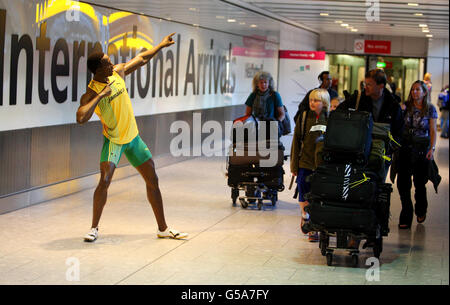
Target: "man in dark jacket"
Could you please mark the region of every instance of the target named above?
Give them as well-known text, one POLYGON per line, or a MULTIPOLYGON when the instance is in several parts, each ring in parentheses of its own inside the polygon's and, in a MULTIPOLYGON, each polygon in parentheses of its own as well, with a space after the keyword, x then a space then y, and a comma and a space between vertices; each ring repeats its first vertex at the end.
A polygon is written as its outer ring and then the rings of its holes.
POLYGON ((326 89, 328 92, 330 96, 330 104, 333 99, 338 99, 338 94, 335 90, 331 88, 332 84, 332 78, 329 71, 323 71, 318 75, 318 79, 320 83, 320 86, 307 92, 307 93, 301 102, 298 107, 298 110, 296 114, 293 119, 295 123, 296 122, 299 115, 301 113, 306 110, 310 110, 309 107, 309 96, 312 91, 316 89, 326 89))
MULTIPOLYGON (((395 140, 400 143, 400 140, 402 135, 404 122, 401 108, 398 102, 390 92, 385 87, 387 82, 385 72, 380 69, 375 69, 367 72, 365 76, 365 89, 361 96, 359 101, 358 110, 372 113, 374 122, 385 123, 390 124, 391 132, 395 140)), ((355 109, 357 102, 357 93, 348 97, 344 102, 339 105, 338 109, 355 109)))

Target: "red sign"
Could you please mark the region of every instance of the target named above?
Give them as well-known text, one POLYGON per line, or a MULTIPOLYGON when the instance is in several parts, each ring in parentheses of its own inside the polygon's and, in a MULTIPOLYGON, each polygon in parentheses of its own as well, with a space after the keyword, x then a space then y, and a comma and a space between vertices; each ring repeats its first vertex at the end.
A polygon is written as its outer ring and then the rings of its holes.
POLYGON ((371 40, 365 40, 364 51, 364 53, 381 54, 391 54, 391 41, 371 40))
POLYGON ((276 57, 276 54, 274 50, 269 50, 253 49, 241 47, 233 47, 232 51, 232 55, 235 56, 255 57, 256 58, 267 58, 276 57))
POLYGON ((299 59, 318 60, 325 60, 325 56, 326 52, 324 51, 298 51, 280 50, 279 53, 279 57, 282 59, 299 59))

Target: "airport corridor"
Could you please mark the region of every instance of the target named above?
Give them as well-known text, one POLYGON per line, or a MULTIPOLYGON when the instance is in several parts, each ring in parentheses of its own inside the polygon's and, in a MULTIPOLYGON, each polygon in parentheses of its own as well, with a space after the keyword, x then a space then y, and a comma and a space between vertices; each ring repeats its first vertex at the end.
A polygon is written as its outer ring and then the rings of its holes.
POLYGON ((358 268, 351 268, 351 256, 342 251, 335 251, 333 266, 327 266, 325 257, 321 256, 317 243, 310 243, 300 231, 300 210, 291 190, 287 189, 290 179, 288 163, 284 164, 286 190, 280 193, 277 208, 255 209, 242 209, 240 205, 232 206, 225 176, 226 168, 225 157, 196 158, 157 169, 168 225, 191 234, 188 240, 163 240, 156 237, 156 222, 146 197, 144 180, 138 175, 112 182, 107 203, 99 228, 99 239, 94 243, 83 243, 83 236, 89 228, 91 219, 93 188, 75 194, 5 214, 0 215, 0 284, 214 284, 406 284, 449 284, 448 169, 448 140, 438 139, 436 157, 442 179, 437 195, 431 184, 427 184, 429 208, 425 224, 418 225, 415 218, 411 230, 398 230, 398 219, 401 206, 396 186, 392 195, 390 233, 384 240, 384 249, 381 255, 379 281, 368 281, 365 276, 369 266, 365 265, 366 259, 372 256, 371 249, 361 250, 358 268), (71 271, 76 264, 79 268, 79 278, 72 278, 71 271))

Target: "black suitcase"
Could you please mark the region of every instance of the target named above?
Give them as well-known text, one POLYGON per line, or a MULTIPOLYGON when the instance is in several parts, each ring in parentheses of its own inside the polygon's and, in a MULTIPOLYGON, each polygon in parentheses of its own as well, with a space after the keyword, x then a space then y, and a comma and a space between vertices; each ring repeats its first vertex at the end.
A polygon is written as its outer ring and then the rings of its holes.
MULTIPOLYGON (((249 165, 251 164, 262 165, 261 160, 268 160, 269 157, 274 158, 277 160, 275 165, 282 166, 284 161, 284 150, 278 148, 275 150, 269 150, 269 154, 276 154, 276 156, 269 155, 265 156, 261 156, 259 150, 254 147, 250 147, 250 153, 246 146, 242 151, 236 148, 231 151, 227 162, 231 165, 249 165), (256 154, 253 157, 252 154, 256 154)), ((263 153, 267 154, 267 150, 263 153)))
POLYGON ((268 187, 274 189, 282 190, 284 187, 283 180, 284 170, 282 166, 266 167, 261 167, 254 165, 228 165, 228 186, 233 187, 238 187, 239 184, 244 183, 254 183, 263 184, 268 187))
POLYGON ((377 219, 374 210, 372 209, 345 208, 336 206, 333 202, 330 201, 326 202, 317 200, 313 200, 305 207, 305 211, 309 213, 310 219, 308 226, 310 229, 318 231, 323 230, 331 231, 342 230, 350 230, 365 233, 371 233, 377 230, 377 219))
POLYGON ((373 122, 372 116, 369 112, 345 110, 336 110, 331 113, 327 123, 327 130, 325 134, 324 145, 324 161, 331 163, 345 163, 349 162, 361 164, 366 164, 370 151, 371 145, 373 122))
POLYGON ((309 197, 325 200, 335 201, 344 207, 348 206, 355 207, 367 208, 372 206, 376 199, 376 194, 377 186, 373 173, 365 171, 363 167, 354 167, 349 164, 345 165, 337 164, 324 164, 319 166, 310 178, 311 186, 311 191, 309 197))

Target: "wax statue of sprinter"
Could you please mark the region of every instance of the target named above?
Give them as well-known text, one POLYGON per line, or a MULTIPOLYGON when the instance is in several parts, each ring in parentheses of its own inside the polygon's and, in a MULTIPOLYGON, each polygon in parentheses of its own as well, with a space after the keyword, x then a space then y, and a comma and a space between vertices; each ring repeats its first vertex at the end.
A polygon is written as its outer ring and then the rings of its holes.
POLYGON ((91 229, 83 239, 87 242, 94 242, 98 236, 98 226, 107 198, 107 192, 116 167, 123 153, 144 179, 146 184, 147 197, 152 207, 158 226, 157 237, 162 238, 184 239, 189 235, 167 227, 164 214, 162 198, 151 152, 141 138, 140 138, 132 106, 125 84, 125 76, 148 63, 150 59, 162 49, 170 46, 175 43, 171 37, 176 33, 172 33, 164 38, 159 45, 149 50, 142 52, 126 63, 113 65, 108 55, 101 52, 94 53, 88 57, 87 63, 88 69, 95 75, 89 84, 86 92, 81 98, 80 105, 76 115, 77 123, 82 124, 87 122, 95 112, 99 117, 103 126, 104 143, 101 154, 100 165, 101 177, 98 185, 94 193, 93 204, 93 216, 91 229))

